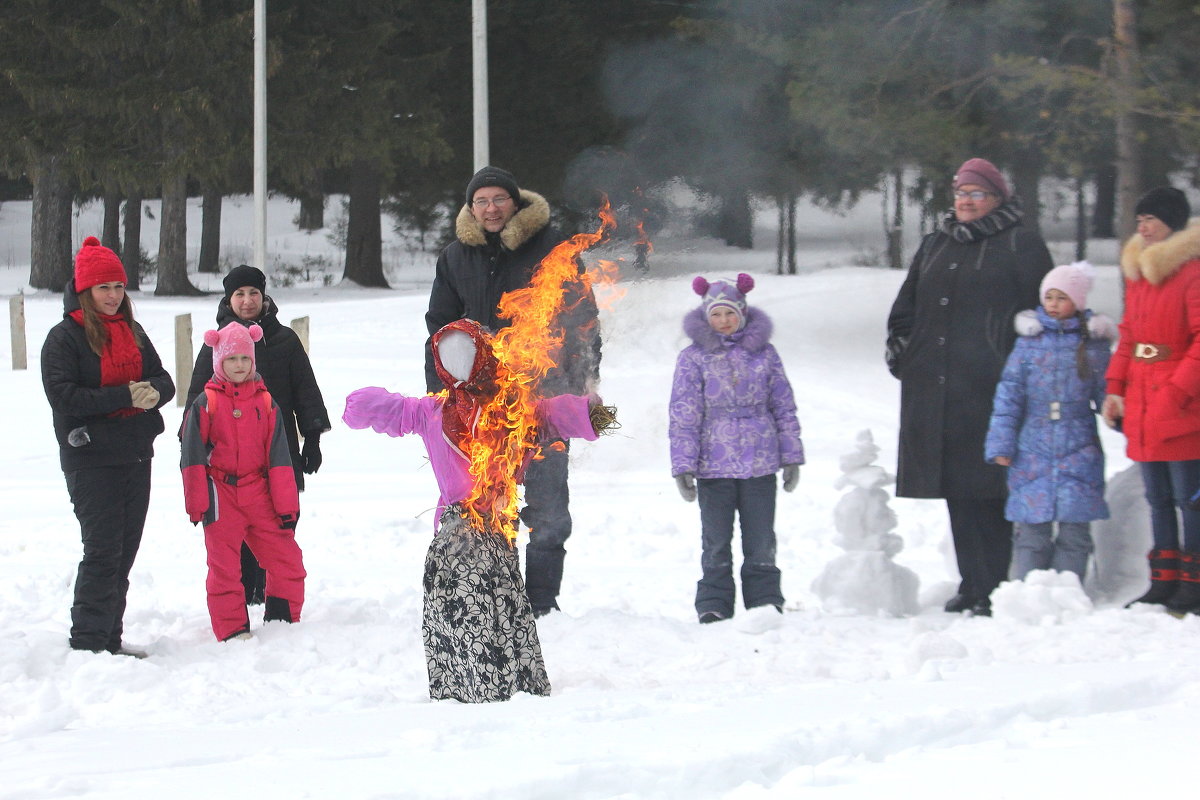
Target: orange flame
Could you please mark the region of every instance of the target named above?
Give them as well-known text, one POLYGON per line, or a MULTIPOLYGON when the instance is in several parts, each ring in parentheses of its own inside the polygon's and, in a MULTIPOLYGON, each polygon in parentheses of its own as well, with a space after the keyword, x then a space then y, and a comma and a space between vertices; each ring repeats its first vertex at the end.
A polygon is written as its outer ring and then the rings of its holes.
POLYGON ((555 247, 538 265, 528 287, 503 294, 499 304, 499 316, 511 322, 494 336, 493 347, 499 364, 496 395, 482 410, 468 447, 469 471, 474 479, 474 489, 464 502, 468 518, 475 527, 503 532, 511 543, 515 538, 518 509, 518 483, 530 461, 538 457, 536 406, 538 381, 555 365, 555 359, 561 347, 563 333, 556 320, 589 297, 598 273, 580 272, 578 256, 604 239, 617 226, 606 197, 599 212, 601 223, 596 232, 576 234, 555 247))
MULTIPOLYGON (((635 246, 644 246, 646 249, 646 254, 650 254, 654 252, 652 243, 645 231, 643 221, 638 221, 635 227, 638 235, 635 241, 635 246)), ((644 213, 648 212, 648 209, 643 209, 644 213)))

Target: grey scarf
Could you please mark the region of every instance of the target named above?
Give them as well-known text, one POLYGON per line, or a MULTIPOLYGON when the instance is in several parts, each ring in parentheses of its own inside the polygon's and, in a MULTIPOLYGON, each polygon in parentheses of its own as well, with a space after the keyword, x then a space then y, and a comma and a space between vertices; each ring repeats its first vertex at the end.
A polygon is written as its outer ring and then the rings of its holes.
POLYGON ((1008 200, 986 215, 970 222, 959 222, 951 210, 940 222, 940 230, 960 243, 971 243, 993 236, 1022 222, 1023 214, 1019 199, 1012 195, 1008 200))

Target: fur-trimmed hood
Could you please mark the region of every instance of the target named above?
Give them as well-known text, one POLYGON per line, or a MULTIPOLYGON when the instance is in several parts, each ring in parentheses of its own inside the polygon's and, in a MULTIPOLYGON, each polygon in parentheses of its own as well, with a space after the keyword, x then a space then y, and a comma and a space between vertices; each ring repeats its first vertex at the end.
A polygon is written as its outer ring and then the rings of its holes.
MULTIPOLYGON (((1014 318, 1014 328, 1020 336, 1036 336, 1048 329, 1059 329, 1070 331, 1077 329, 1079 323, 1077 317, 1061 321, 1050 317, 1040 308, 1021 311, 1014 318)), ((1117 340, 1118 330, 1116 323, 1106 315, 1089 311, 1085 311, 1089 337, 1093 339, 1117 340)))
POLYGON ((759 309, 752 306, 747 308, 745 325, 741 330, 729 336, 721 336, 709 324, 703 307, 696 308, 686 314, 683 321, 684 332, 704 351, 715 352, 728 345, 742 347, 751 352, 761 351, 769 342, 773 331, 773 323, 767 314, 759 309))
MULTIPOLYGON (((501 243, 506 250, 516 251, 550 223, 550 205, 542 195, 523 188, 520 192, 521 207, 499 233, 501 243)), ((486 232, 473 215, 470 208, 464 203, 456 219, 455 229, 458 240, 463 244, 470 247, 484 246, 487 242, 486 232)))
POLYGON ((1121 267, 1126 280, 1135 281, 1144 278, 1156 287, 1176 273, 1183 264, 1190 260, 1200 258, 1200 218, 1191 220, 1188 227, 1172 233, 1167 239, 1147 246, 1140 234, 1134 234, 1123 247, 1121 257, 1121 267))

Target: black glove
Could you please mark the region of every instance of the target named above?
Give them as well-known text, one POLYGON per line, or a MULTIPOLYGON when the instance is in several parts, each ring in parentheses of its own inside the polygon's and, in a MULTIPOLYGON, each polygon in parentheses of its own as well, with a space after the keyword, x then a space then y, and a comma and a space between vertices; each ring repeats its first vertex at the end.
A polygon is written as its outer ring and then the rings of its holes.
POLYGON ((305 474, 313 474, 317 472, 322 464, 323 460, 319 445, 319 434, 314 433, 305 437, 304 443, 301 451, 302 469, 305 474))
POLYGON ((280 527, 287 530, 295 530, 298 519, 298 515, 285 514, 280 516, 280 527))
POLYGON ((894 378, 900 378, 900 360, 909 345, 909 337, 905 336, 889 336, 886 343, 885 361, 888 369, 894 378))

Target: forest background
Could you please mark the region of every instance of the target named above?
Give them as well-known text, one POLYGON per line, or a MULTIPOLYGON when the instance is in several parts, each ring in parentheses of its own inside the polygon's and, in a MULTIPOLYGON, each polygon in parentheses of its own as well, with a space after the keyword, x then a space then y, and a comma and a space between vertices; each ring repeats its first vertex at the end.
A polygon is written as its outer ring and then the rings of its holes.
MULTIPOLYGON (((491 160, 549 199, 565 231, 589 225, 603 192, 623 218, 653 233, 672 211, 662 193, 684 184, 698 196, 701 225, 733 247, 752 247, 754 205, 772 203, 778 214, 778 272, 796 272, 796 205, 802 198, 838 210, 882 193, 880 262, 903 267, 903 212, 916 204, 925 230, 946 206, 954 167, 970 156, 986 156, 1008 173, 1035 226, 1047 210, 1074 215, 1079 258, 1089 238, 1122 236, 1132 219, 1132 197, 1171 178, 1196 185, 1200 123, 1200 4, 1191 0, 865 0, 849 4, 837 0, 492 0, 488 4, 491 160)), ((103 240, 129 264, 133 290, 148 276, 159 296, 199 293, 187 271, 222 272, 220 213, 223 197, 251 191, 253 4, 245 0, 8 0, 0 6, 0 199, 32 198, 30 287, 58 290, 72 274, 72 209, 95 200, 105 205, 103 240), (185 206, 187 197, 203 196, 201 249, 189 266, 185 206), (156 255, 141 248, 141 224, 160 225, 156 255), (159 219, 150 220, 143 202, 161 198, 159 219)), ((345 278, 363 286, 386 287, 380 227, 388 218, 432 249, 447 240, 471 164, 471 2, 270 0, 267 9, 269 190, 301 202, 295 222, 302 231, 325 228, 330 195, 347 197, 336 227, 345 278)))

